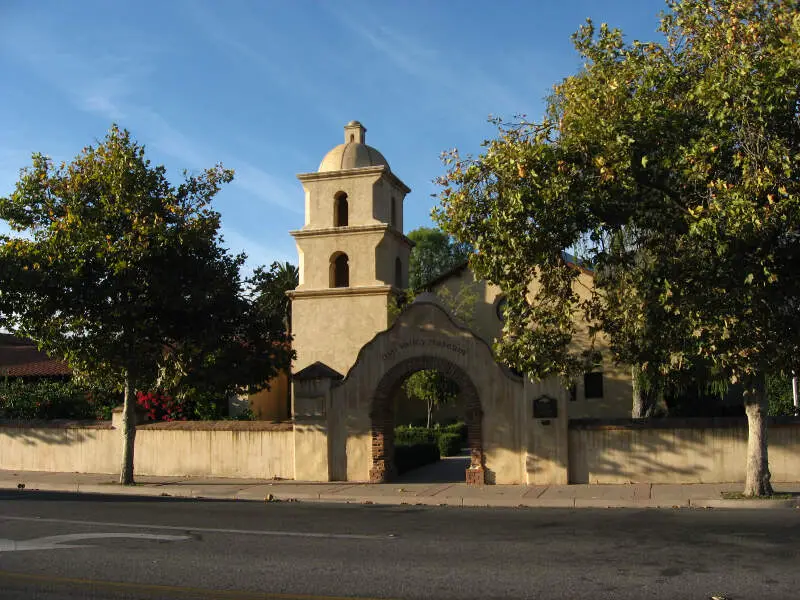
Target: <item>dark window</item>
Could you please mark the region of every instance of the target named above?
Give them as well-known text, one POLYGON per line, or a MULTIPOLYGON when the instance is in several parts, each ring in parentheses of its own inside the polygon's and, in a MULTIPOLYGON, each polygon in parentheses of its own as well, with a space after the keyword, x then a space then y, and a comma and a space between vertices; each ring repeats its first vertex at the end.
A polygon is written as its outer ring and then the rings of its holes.
POLYGON ((577 384, 574 382, 570 385, 569 390, 569 400, 575 402, 573 401, 577 401, 577 384))
POLYGON ((586 399, 599 398, 603 398, 603 376, 602 372, 592 372, 584 374, 584 395, 586 399))
POLYGON ((395 262, 395 286, 398 288, 403 288, 402 268, 402 264, 400 258, 398 257, 395 262))
POLYGON ((349 287, 349 263, 347 255, 343 253, 339 253, 332 258, 331 265, 331 287, 349 287))
POLYGON ((348 206, 347 193, 341 192, 335 196, 334 207, 334 226, 339 227, 348 226, 348 206))

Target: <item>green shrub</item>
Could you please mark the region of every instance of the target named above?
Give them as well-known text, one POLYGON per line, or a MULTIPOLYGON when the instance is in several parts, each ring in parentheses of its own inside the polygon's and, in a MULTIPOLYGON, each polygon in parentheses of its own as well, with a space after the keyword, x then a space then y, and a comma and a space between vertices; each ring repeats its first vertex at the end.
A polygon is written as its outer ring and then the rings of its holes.
POLYGON ((419 467, 436 462, 440 459, 439 449, 435 443, 427 442, 429 443, 405 444, 396 444, 394 458, 395 466, 398 475, 419 467))
POLYGON ((441 456, 452 456, 456 455, 460 452, 462 444, 462 439, 460 433, 451 433, 442 431, 438 434, 438 448, 441 456))
POLYGON ((796 413, 793 403, 792 382, 790 377, 769 376, 767 379, 767 392, 769 404, 769 416, 794 416, 796 413))
POLYGON ((437 435, 436 430, 424 427, 410 426, 399 426, 395 428, 395 443, 407 445, 433 443, 434 445, 437 441, 437 435))
POLYGON ((110 420, 111 410, 122 401, 121 394, 91 386, 79 385, 71 381, 58 381, 50 380, 28 381, 17 379, 0 381, 0 418, 28 420, 73 419, 77 420, 90 419, 110 420))
POLYGON ((458 422, 456 423, 444 426, 439 430, 443 433, 452 433, 456 434, 461 438, 462 442, 467 442, 467 435, 468 431, 466 423, 462 422, 458 422))
POLYGON ((26 382, 21 380, 0 381, 0 414, 3 418, 28 420, 37 419, 85 419, 94 417, 92 408, 87 398, 86 392, 77 387, 70 382, 45 380, 32 382, 26 382))

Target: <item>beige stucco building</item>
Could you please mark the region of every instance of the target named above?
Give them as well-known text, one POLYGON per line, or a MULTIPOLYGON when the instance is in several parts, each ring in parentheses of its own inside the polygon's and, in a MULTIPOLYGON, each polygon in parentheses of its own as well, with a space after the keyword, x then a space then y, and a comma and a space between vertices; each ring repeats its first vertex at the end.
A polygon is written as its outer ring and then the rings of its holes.
MULTIPOLYGON (((539 383, 515 374, 496 362, 490 346, 502 329, 501 293, 498 287, 477 279, 465 264, 432 284, 431 293, 423 295, 391 323, 393 297, 407 286, 411 242, 403 233, 403 204, 410 189, 394 174, 382 153, 366 144, 366 128, 355 120, 344 127, 344 141, 326 154, 316 172, 297 175, 305 192, 305 220, 302 228, 292 232, 298 249, 300 284, 292 294, 294 346, 298 356, 293 370, 292 413, 295 423, 295 478, 315 480, 385 481, 393 476, 393 430, 405 408, 401 383, 419 369, 439 369, 460 387, 458 414, 468 422, 471 459, 466 478, 473 483, 567 482, 567 416, 626 416, 630 412, 631 390, 627 372, 607 363, 571 386, 556 378, 539 383), (441 298, 455 296, 467 288, 475 297, 469 326, 453 315, 441 298)), ((591 273, 581 273, 581 285, 591 287, 591 273)))
POLYGON ((388 325, 389 306, 392 296, 407 285, 409 256, 412 244, 403 233, 403 200, 410 190, 391 170, 385 158, 376 150, 365 143, 366 129, 356 120, 345 125, 345 140, 325 155, 317 172, 298 175, 305 193, 305 222, 302 229, 290 232, 296 241, 299 260, 299 284, 292 297, 294 348, 297 353, 295 372, 315 362, 322 362, 343 374, 351 367, 360 348, 388 325))
MULTIPOLYGON (((401 389, 408 376, 421 369, 437 369, 459 385, 457 416, 467 422, 469 454, 464 477, 471 484, 656 483, 712 483, 742 481, 746 462, 748 425, 742 420, 668 419, 631 423, 587 421, 580 418, 628 417, 631 405, 631 386, 627 368, 604 362, 572 384, 555 378, 537 382, 513 372, 496 361, 491 347, 502 328, 502 295, 498 287, 477 279, 465 264, 440 278, 399 314, 390 310, 393 295, 406 286, 410 243, 403 233, 403 203, 409 191, 378 151, 365 144, 365 127, 354 121, 345 126, 345 140, 326 155, 317 172, 298 176, 305 191, 305 224, 294 233, 299 253, 300 286, 292 293, 296 358, 291 381, 291 420, 285 420, 288 379, 276 377, 271 390, 249 399, 260 417, 283 420, 279 423, 226 421, 153 423, 137 427, 135 469, 141 475, 296 479, 300 481, 388 481, 394 476, 394 427, 414 412, 401 389), (460 293, 474 297, 469 316, 449 309, 460 293)), ((111 423, 81 424, 0 423, 0 469, 113 473, 119 468, 119 412, 111 423)), ((800 423, 794 421, 770 425, 770 466, 774 482, 795 482, 800 472, 800 423)), ((592 274, 582 271, 576 290, 585 295, 592 286, 592 274)), ((579 346, 589 344, 585 328, 575 341, 579 346)))

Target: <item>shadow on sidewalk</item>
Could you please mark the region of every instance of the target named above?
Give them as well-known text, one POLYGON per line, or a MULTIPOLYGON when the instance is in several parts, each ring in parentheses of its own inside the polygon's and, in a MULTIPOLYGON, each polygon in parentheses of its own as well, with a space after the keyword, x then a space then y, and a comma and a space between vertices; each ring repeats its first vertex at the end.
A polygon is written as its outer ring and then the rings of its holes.
POLYGON ((468 451, 464 450, 456 456, 444 457, 436 462, 407 472, 397 478, 393 483, 464 483, 466 477, 465 473, 470 463, 470 459, 468 451))
POLYGON ((9 501, 24 501, 29 502, 33 501, 50 502, 89 502, 93 501, 119 503, 161 503, 168 502, 172 503, 203 502, 237 502, 232 499, 226 499, 170 496, 136 495, 135 487, 129 491, 105 494, 92 492, 52 491, 29 489, 16 491, 12 490, 0 490, 0 502, 9 501))

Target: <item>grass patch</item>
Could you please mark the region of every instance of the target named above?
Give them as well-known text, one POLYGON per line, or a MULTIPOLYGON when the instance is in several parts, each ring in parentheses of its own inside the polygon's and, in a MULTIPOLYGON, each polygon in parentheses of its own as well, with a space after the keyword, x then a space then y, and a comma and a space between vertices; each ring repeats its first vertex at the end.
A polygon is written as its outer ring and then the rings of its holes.
POLYGON ((722 498, 728 500, 785 500, 800 497, 800 493, 782 492, 776 492, 769 496, 746 496, 740 492, 721 492, 722 498))

